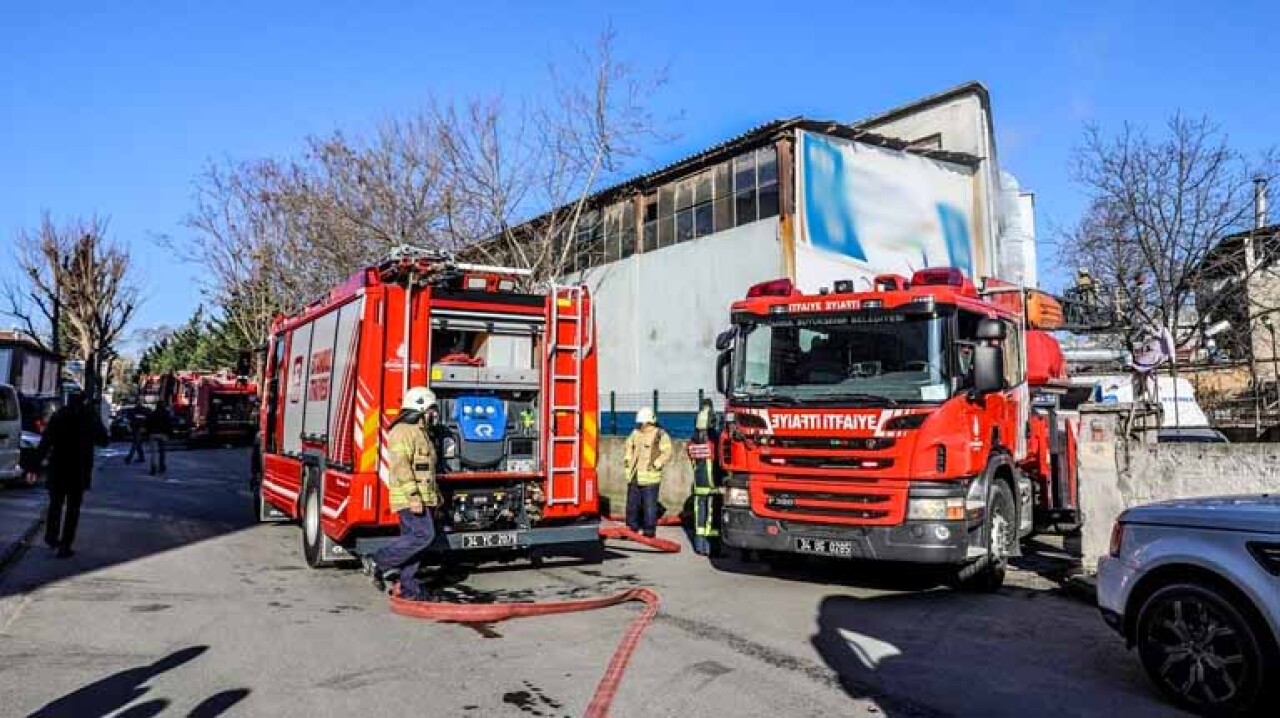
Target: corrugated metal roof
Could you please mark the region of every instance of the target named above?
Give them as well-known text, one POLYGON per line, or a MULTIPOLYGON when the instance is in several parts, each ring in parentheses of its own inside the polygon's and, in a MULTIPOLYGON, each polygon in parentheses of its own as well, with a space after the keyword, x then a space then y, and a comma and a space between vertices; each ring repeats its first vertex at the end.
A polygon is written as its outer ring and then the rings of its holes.
MULTIPOLYGON (((743 151, 770 143, 781 135, 798 129, 830 135, 970 167, 977 166, 983 159, 969 154, 948 151, 911 148, 909 142, 864 130, 855 125, 833 121, 816 120, 799 116, 766 122, 724 141, 648 172, 611 185, 592 194, 586 201, 586 207, 596 207, 621 194, 647 189, 657 184, 663 184, 677 177, 699 171, 708 165, 722 161, 743 151)), ((533 223, 552 213, 547 212, 521 224, 533 223)), ((566 209, 567 205, 555 211, 566 209)))

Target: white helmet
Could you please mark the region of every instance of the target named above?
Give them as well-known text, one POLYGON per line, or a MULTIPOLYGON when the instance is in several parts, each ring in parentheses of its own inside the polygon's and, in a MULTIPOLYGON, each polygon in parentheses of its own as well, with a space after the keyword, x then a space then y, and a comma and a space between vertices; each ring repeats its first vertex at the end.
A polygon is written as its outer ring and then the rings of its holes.
POLYGON ((653 410, 649 407, 643 407, 637 411, 635 422, 636 426, 642 426, 648 424, 656 424, 656 418, 653 410))
POLYGON ((406 410, 420 412, 424 412, 431 408, 435 407, 437 403, 436 397, 432 391, 425 387, 418 386, 410 388, 405 394, 402 403, 401 410, 406 410))

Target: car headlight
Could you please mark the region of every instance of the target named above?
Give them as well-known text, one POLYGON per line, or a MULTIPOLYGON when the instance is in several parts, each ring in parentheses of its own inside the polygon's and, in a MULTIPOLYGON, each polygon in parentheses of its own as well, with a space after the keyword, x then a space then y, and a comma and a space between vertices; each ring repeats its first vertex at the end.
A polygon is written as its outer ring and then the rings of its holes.
POLYGON ((728 487, 725 492, 725 505, 737 507, 750 507, 750 497, 748 489, 735 487, 728 487))
POLYGON ((965 518, 965 499, 957 498, 910 498, 908 502, 907 520, 929 520, 933 521, 948 520, 961 520, 965 518))

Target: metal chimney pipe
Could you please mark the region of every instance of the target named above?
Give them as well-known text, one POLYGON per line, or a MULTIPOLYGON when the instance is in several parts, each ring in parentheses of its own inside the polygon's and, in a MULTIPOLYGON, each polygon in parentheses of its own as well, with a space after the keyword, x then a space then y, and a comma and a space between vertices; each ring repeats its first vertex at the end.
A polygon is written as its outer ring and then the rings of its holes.
POLYGON ((1262 175, 1258 175, 1253 178, 1254 186, 1254 209, 1255 229, 1262 229, 1267 226, 1268 220, 1267 193, 1267 178, 1262 175))

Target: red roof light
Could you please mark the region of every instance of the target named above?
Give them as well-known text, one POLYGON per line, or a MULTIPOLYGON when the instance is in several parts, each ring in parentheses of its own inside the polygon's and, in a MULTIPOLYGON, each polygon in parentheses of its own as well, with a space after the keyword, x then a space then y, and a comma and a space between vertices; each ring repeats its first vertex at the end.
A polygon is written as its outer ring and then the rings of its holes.
POLYGON ((923 269, 915 272, 910 282, 912 286, 936 286, 940 285, 962 287, 965 283, 966 279, 964 275, 958 268, 937 268, 923 269))
POLYGON ((769 296, 790 296, 795 294, 795 288, 792 282, 789 278, 781 278, 757 284, 750 287, 747 294, 747 298, 753 298, 769 296))

